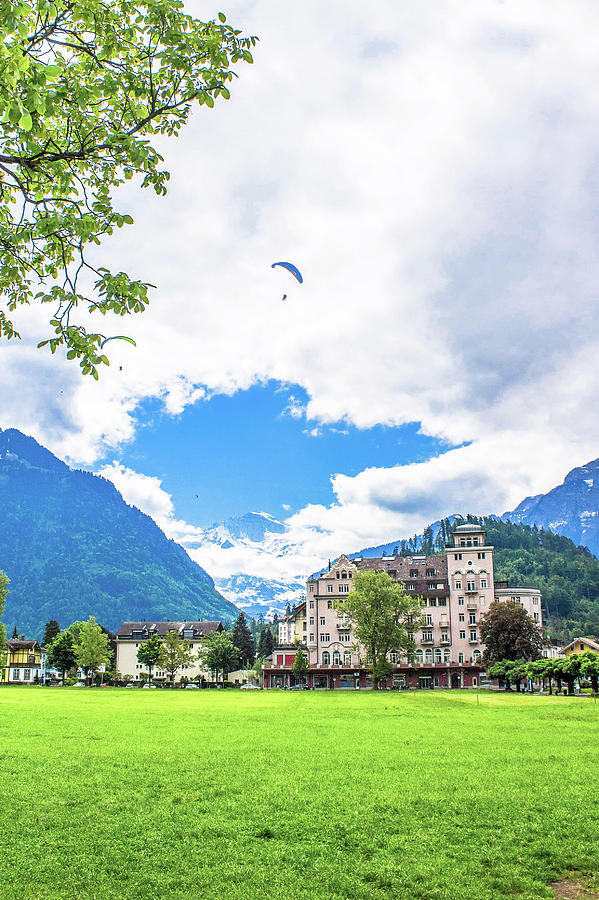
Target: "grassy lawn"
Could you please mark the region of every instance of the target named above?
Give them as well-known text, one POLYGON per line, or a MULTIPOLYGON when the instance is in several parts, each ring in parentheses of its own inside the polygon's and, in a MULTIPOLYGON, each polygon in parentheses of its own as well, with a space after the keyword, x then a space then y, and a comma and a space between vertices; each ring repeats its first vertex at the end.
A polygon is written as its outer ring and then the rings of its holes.
POLYGON ((554 896, 545 885, 574 869, 595 876, 599 871, 599 708, 589 699, 487 694, 460 692, 353 693, 203 692, 0 687, 0 900, 56 898, 144 898, 226 898, 232 900, 379 898, 466 900, 536 899, 554 896))

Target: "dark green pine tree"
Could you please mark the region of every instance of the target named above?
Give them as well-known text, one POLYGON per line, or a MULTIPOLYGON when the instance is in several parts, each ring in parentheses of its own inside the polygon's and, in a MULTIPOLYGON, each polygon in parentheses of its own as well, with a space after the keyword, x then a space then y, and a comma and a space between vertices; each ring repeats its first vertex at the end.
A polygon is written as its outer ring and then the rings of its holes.
POLYGON ((268 656, 273 652, 274 646, 274 639, 270 627, 266 627, 261 631, 258 646, 258 655, 263 657, 268 656))
POLYGON ((45 623, 45 631, 44 636, 42 640, 42 646, 48 647, 53 640, 57 637, 61 630, 59 624, 57 620, 51 620, 45 623))
POLYGON ((246 619, 245 613, 241 610, 234 626, 232 636, 232 641, 235 647, 239 648, 239 664, 241 668, 247 668, 253 666, 255 655, 255 650, 254 639, 246 619))

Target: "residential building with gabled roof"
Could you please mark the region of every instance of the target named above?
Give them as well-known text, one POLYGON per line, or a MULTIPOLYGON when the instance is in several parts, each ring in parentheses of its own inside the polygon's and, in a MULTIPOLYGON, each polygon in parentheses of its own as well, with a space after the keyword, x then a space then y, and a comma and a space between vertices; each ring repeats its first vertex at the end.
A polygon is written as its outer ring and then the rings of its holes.
MULTIPOLYGON (((164 638, 168 632, 176 631, 181 640, 189 640, 192 652, 197 653, 203 640, 211 634, 224 631, 221 621, 212 621, 171 621, 163 622, 147 621, 122 623, 116 634, 116 670, 136 681, 142 681, 148 674, 147 666, 138 662, 137 652, 141 644, 154 635, 164 638)), ((208 681, 214 680, 210 672, 197 662, 179 670, 174 679, 178 682, 183 677, 193 680, 201 677, 208 681)), ((166 673, 159 669, 155 669, 152 676, 159 680, 166 679, 166 673)))

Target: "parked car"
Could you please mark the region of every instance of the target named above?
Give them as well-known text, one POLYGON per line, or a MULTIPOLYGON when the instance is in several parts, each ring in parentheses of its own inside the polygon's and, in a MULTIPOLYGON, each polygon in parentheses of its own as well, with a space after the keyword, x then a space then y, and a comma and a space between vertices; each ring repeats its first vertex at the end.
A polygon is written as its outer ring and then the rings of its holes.
POLYGON ((185 687, 186 690, 199 690, 199 686, 196 684, 190 684, 192 683, 188 684, 185 687))
POLYGON ((84 682, 77 682, 72 686, 75 687, 84 687, 86 686, 84 682))
POLYGON ((240 687, 241 690, 260 690, 260 686, 256 684, 250 683, 245 683, 247 684, 242 684, 240 687))
POLYGON ((143 689, 156 689, 156 685, 150 684, 144 684, 143 687, 143 689))
POLYGON ((306 684, 297 684, 290 686, 289 690, 295 691, 304 690, 309 690, 308 685, 306 684))

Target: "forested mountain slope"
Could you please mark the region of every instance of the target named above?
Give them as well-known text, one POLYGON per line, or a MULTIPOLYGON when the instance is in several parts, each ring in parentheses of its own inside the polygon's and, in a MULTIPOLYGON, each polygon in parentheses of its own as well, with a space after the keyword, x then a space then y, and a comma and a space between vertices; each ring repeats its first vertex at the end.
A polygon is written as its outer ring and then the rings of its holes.
POLYGON ((122 621, 149 618, 168 620, 235 619, 239 610, 218 593, 210 576, 190 558, 182 547, 165 536, 152 519, 136 508, 128 506, 111 482, 87 472, 72 470, 32 439, 13 429, 0 432, 0 567, 12 579, 3 619, 9 634, 14 626, 29 637, 42 637, 44 622, 55 617, 63 627, 93 615, 105 626, 115 631, 122 621))

